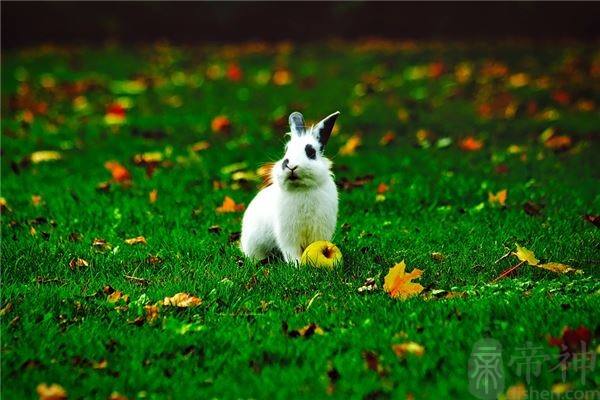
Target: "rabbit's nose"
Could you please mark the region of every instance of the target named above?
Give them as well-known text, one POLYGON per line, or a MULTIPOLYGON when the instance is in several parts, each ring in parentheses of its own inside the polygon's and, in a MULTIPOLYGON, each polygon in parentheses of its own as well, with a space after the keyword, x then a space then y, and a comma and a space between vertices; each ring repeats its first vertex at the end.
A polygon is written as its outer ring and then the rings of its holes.
POLYGON ((285 170, 286 168, 292 171, 296 170, 299 167, 297 166, 290 167, 289 164, 289 159, 285 158, 287 159, 284 159, 282 165, 282 169, 285 170))

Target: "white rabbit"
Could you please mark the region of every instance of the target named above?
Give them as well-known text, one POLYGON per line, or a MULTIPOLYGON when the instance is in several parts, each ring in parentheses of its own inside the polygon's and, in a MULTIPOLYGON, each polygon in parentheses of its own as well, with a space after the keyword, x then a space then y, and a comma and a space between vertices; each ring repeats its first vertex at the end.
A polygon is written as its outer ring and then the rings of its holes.
POLYGON ((250 203, 243 217, 241 236, 241 249, 246 256, 254 260, 261 260, 278 248, 287 262, 299 262, 304 249, 313 242, 319 240, 331 240, 336 226, 338 207, 338 193, 330 169, 332 162, 323 155, 323 149, 330 136, 339 112, 333 113, 314 126, 305 128, 302 113, 294 112, 289 116, 290 132, 290 141, 286 144, 284 157, 273 165, 271 172, 271 185, 261 190, 250 203))

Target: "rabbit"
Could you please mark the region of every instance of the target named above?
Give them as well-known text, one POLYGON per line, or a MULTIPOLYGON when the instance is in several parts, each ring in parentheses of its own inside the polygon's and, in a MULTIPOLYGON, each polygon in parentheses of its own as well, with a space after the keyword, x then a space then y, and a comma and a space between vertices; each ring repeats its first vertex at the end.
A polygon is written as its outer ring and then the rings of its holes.
POLYGON ((319 240, 331 240, 336 227, 338 208, 338 194, 331 170, 332 162, 322 154, 332 132, 335 122, 339 115, 339 111, 328 116, 312 127, 305 127, 304 119, 301 113, 296 111, 289 115, 290 139, 285 148, 285 156, 274 164, 270 174, 271 184, 260 191, 249 204, 243 216, 241 234, 241 249, 245 256, 255 261, 259 261, 265 258, 275 250, 279 250, 286 262, 299 263, 304 249, 310 244, 319 240))

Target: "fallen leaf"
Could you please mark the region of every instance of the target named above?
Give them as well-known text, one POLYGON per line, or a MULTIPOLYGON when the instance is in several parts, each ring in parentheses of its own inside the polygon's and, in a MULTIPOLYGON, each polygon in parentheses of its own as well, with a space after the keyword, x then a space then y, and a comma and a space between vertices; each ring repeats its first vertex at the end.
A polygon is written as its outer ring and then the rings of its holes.
POLYGON ((526 214, 533 216, 540 215, 541 211, 544 206, 536 203, 532 201, 527 201, 527 202, 523 204, 523 210, 524 210, 526 214))
POLYGON ((1 308, 0 309, 0 316, 3 316, 9 313, 13 309, 13 305, 12 302, 9 302, 1 308))
POLYGON ((587 327, 580 325, 577 329, 573 329, 568 326, 565 326, 562 331, 561 336, 556 338, 551 336, 548 337, 548 341, 550 345, 559 347, 561 363, 566 364, 570 362, 575 354, 589 351, 589 347, 591 340, 591 332, 587 327))
POLYGON ((409 354, 413 354, 420 357, 424 354, 425 348, 421 345, 415 342, 411 341, 409 342, 401 343, 392 345, 392 349, 397 356, 402 358, 409 354))
POLYGON ((275 85, 280 86, 287 85, 291 83, 292 81, 292 75, 291 73, 288 69, 284 68, 278 68, 280 69, 275 70, 272 77, 272 81, 275 85))
POLYGON ((108 106, 104 118, 104 122, 108 125, 120 125, 124 123, 126 119, 126 109, 122 104, 118 103, 113 103, 108 106))
POLYGON ((584 215, 584 220, 585 220, 600 228, 600 216, 598 215, 591 215, 587 214, 589 215, 584 215))
POLYGON ((528 263, 529 265, 536 266, 539 264, 539 260, 535 258, 535 257, 534 253, 526 248, 522 247, 517 243, 516 245, 517 251, 513 253, 519 260, 528 263))
POLYGON ((129 182, 131 179, 131 175, 127 169, 117 161, 107 161, 104 165, 106 169, 110 171, 112 175, 112 179, 116 182, 120 183, 129 182))
POLYGON ((145 305, 144 308, 145 314, 145 318, 148 323, 152 323, 158 319, 159 313, 159 309, 157 305, 145 305))
POLYGON ((158 192, 157 189, 153 189, 153 190, 149 192, 149 200, 150 204, 154 204, 157 200, 158 196, 158 192))
POLYGON ((95 238, 92 242, 92 246, 95 250, 100 251, 106 251, 111 249, 112 247, 113 246, 104 239, 99 238, 95 238))
POLYGON ((348 139, 344 145, 340 148, 339 153, 343 155, 351 155, 355 153, 357 148, 362 144, 362 140, 360 136, 361 135, 355 134, 348 139))
POLYGON ((144 236, 140 236, 132 238, 126 239, 125 238, 125 243, 129 245, 143 244, 147 244, 146 240, 144 236))
POLYGON ((374 278, 368 277, 370 278, 367 278, 363 285, 357 289, 358 293, 371 292, 377 289, 377 284, 374 278))
POLYGON ((44 150, 42 151, 37 151, 32 153, 29 157, 30 161, 34 164, 45 162, 60 160, 62 157, 61 153, 57 151, 44 150))
POLYGON ((561 383, 557 383, 552 385, 551 390, 552 394, 556 396, 560 396, 564 394, 572 389, 572 383, 562 382, 561 383))
POLYGON ((46 383, 42 383, 37 386, 36 391, 38 395, 40 400, 63 400, 67 399, 67 393, 65 389, 61 386, 57 384, 46 385, 46 383))
POLYGON ((129 303, 129 296, 124 294, 123 292, 118 290, 113 290, 107 297, 107 301, 110 303, 116 303, 120 300, 121 300, 125 303, 129 303))
POLYGON ((362 356, 365 362, 365 367, 369 370, 376 372, 379 376, 384 376, 388 373, 379 361, 379 356, 376 352, 368 350, 370 351, 363 351, 362 356))
POLYGON ((31 197, 31 201, 33 206, 37 207, 41 205, 43 200, 41 196, 37 195, 32 195, 31 197))
POLYGON ((525 400, 527 397, 527 390, 524 384, 523 383, 519 383, 509 387, 506 392, 505 395, 506 400, 525 400))
POLYGON ((71 270, 75 270, 75 269, 89 266, 89 262, 82 258, 74 258, 70 260, 69 265, 69 266, 71 270))
POLYGON ((488 200, 490 204, 495 205, 505 206, 506 201, 507 197, 507 189, 504 189, 494 194, 492 192, 488 192, 488 200))
POLYGON ((551 137, 543 143, 545 147, 555 151, 561 151, 568 150, 572 145, 572 140, 570 136, 564 135, 557 135, 551 137))
POLYGON ((174 306, 182 308, 199 306, 203 301, 199 298, 191 295, 187 293, 178 293, 171 297, 165 297, 163 301, 163 305, 168 306, 174 306))
POLYGON ((108 361, 105 359, 101 359, 101 360, 93 362, 92 364, 92 368, 95 369, 106 369, 108 365, 108 361))
POLYGON ((352 180, 345 177, 341 178, 338 185, 341 189, 347 190, 351 190, 355 188, 361 187, 373 181, 375 175, 366 175, 357 177, 352 180))
POLYGON ((157 164, 163 161, 163 154, 157 151, 155 152, 148 152, 134 155, 133 161, 136 165, 140 165, 157 164))
POLYGON ((462 139, 459 143, 459 148, 464 151, 467 151, 472 152, 481 150, 483 147, 483 141, 480 140, 470 136, 469 137, 462 139))
POLYGON ((583 274, 583 271, 579 269, 576 269, 568 265, 567 265, 560 263, 553 262, 549 262, 549 263, 542 264, 538 264, 537 267, 551 271, 556 273, 565 274, 570 273, 579 274, 583 274))
POLYGON ((385 146, 389 145, 390 144, 395 140, 396 136, 396 134, 392 131, 388 131, 388 132, 384 134, 381 138, 379 142, 380 145, 385 146))
POLYGON ((384 284, 383 288, 385 292, 389 293, 392 298, 400 297, 403 301, 410 297, 418 294, 423 291, 424 287, 420 284, 411 282, 413 279, 417 279, 422 275, 422 271, 418 269, 415 269, 409 273, 405 273, 406 266, 404 261, 402 261, 391 268, 390 268, 388 273, 384 279, 384 284))
POLYGON ((126 396, 122 395, 118 392, 115 391, 111 393, 108 399, 109 400, 128 400, 128 398, 126 396))
POLYGON ((377 188, 377 194, 381 194, 380 195, 385 193, 389 190, 389 186, 388 185, 384 183, 380 183, 377 188))
POLYGON ((445 260, 445 257, 443 253, 439 252, 432 252, 431 255, 431 257, 434 261, 441 262, 445 260))
POLYGON ((210 146, 209 142, 205 141, 200 141, 195 143, 189 148, 194 152, 198 152, 210 148, 210 146))
POLYGON ((283 329, 284 333, 293 338, 298 337, 302 337, 307 338, 314 335, 324 335, 324 330, 315 323, 311 323, 301 328, 289 331, 288 332, 288 327, 286 322, 283 323, 283 329))
POLYGON ((223 115, 219 115, 214 118, 213 119, 211 123, 211 128, 214 133, 229 133, 231 129, 231 123, 228 117, 223 115))
POLYGON ((229 64, 226 75, 229 80, 235 82, 239 82, 243 77, 243 72, 241 68, 238 63, 233 63, 233 62, 229 64))
POLYGON ((229 196, 225 196, 224 200, 221 206, 217 207, 216 211, 220 213, 225 213, 240 212, 244 210, 246 205, 242 204, 236 204, 234 200, 230 197, 229 196))
POLYGON ((6 200, 4 197, 0 197, 0 213, 4 213, 8 211, 10 211, 10 209, 6 200))

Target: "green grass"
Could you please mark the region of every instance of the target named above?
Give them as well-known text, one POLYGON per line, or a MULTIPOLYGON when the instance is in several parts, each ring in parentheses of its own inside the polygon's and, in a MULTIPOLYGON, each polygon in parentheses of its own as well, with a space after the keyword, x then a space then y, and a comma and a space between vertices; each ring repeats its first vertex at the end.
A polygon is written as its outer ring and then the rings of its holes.
MULTIPOLYGON (((351 44, 308 46, 245 54, 238 49, 157 47, 81 49, 48 48, 2 54, 2 194, 10 209, 2 213, 2 308, 11 303, 13 308, 2 317, 2 398, 34 398, 38 383, 59 383, 74 398, 107 398, 113 390, 131 398, 403 398, 411 392, 417 398, 469 398, 467 363, 475 341, 490 336, 502 344, 507 387, 526 380, 509 361, 529 342, 553 357, 527 387, 545 391, 561 380, 557 348, 548 346, 547 335, 559 336, 564 326, 586 326, 598 335, 600 311, 598 262, 599 230, 582 216, 600 213, 597 106, 600 100, 598 75, 592 75, 593 48, 580 44, 546 46, 504 43, 496 46, 422 43, 413 48, 372 48, 361 51, 351 44), (231 235, 239 231, 242 213, 216 214, 225 194, 247 205, 257 191, 257 181, 238 188, 222 167, 243 161, 249 171, 282 155, 285 128, 274 123, 299 107, 311 121, 340 109, 339 130, 325 150, 334 161, 336 180, 372 174, 373 181, 352 190, 341 190, 338 227, 334 240, 344 253, 344 267, 331 272, 288 265, 280 261, 258 266, 245 261, 231 235), (463 298, 427 300, 422 296, 403 301, 391 299, 381 288, 387 270, 401 260, 424 271, 421 282, 426 288, 465 291, 463 298), (534 251, 539 259, 566 263, 585 272, 581 275, 560 275, 527 266, 493 285, 489 282, 516 262, 514 257, 495 263, 518 243, 534 251), (178 292, 187 292, 203 298, 200 307, 178 310, 162 307, 157 323, 134 324, 145 298, 153 303, 178 292), (97 191, 96 185, 111 178, 103 163, 116 159, 130 170, 134 184, 128 189, 113 183, 108 192, 97 191), (32 102, 46 101, 49 112, 23 123, 25 104, 14 105, 19 85, 29 84, 32 102), (479 104, 493 101, 508 92, 517 110, 514 115, 483 118, 477 112, 479 104), (124 125, 115 127, 104 124, 105 106, 125 95, 133 103, 124 125), (134 154, 160 150, 167 162, 150 177, 131 161, 134 154), (573 138, 573 147, 556 153, 538 140, 547 127, 573 138), (110 82, 141 76, 154 83, 139 94, 122 94, 110 82), (228 60, 238 61, 245 75, 239 83, 207 74, 210 65, 227 69, 228 60), (421 128, 454 140, 448 148, 419 146, 415 134, 421 128), (29 165, 20 162, 35 150, 60 150, 63 160, 29 165), (390 345, 413 340, 426 348, 423 356, 396 357, 390 345), (278 66, 289 66, 293 79, 287 86, 259 82, 278 66), (117 310, 101 291, 106 284, 129 295, 130 305, 117 310), (281 326, 297 329, 314 322, 324 329, 324 335, 291 338, 281 326), (439 78, 417 77, 421 65, 441 60, 446 68, 439 78), (506 64, 509 73, 486 79, 481 70, 487 59, 506 64), (229 133, 211 133, 210 122, 218 114, 228 115, 233 126, 229 133), (470 134, 485 141, 482 151, 463 152, 456 143, 470 134), (361 133, 363 144, 352 156, 337 153, 354 133, 361 133), (487 192, 508 189, 506 208, 490 206, 487 192), (464 62, 472 67, 471 79, 458 83, 454 70, 464 62), (376 279, 379 289, 363 295, 356 291, 369 276, 376 279), (531 80, 522 87, 510 86, 509 75, 526 72, 531 80), (365 351, 377 353, 380 373, 366 368, 365 351), (530 216, 522 209, 527 200, 544 205, 540 215, 530 216), (100 252, 90 246, 94 238, 107 239, 113 250, 100 252), (64 85, 83 81, 94 84, 76 95, 64 85), (208 140, 212 148, 195 154, 188 147, 199 140, 208 140), (569 92, 570 100, 562 105, 551 96, 557 88, 569 92), (68 262, 78 256, 90 262, 88 267, 71 270, 68 262), (376 201, 376 187, 382 182, 391 186, 383 201, 376 201), (128 246, 122 240, 142 234, 148 245, 128 246), (390 129, 398 135, 393 143, 382 147, 378 141, 390 129), (89 107, 80 111, 72 106, 76 96, 85 96, 89 107), (124 275, 148 279, 147 287, 131 282, 124 275), (151 205, 147 194, 156 188, 159 199, 151 205), (92 363, 105 359, 108 367, 94 370, 92 363), (42 205, 33 207, 30 196, 41 195, 42 205), (445 260, 435 262, 430 253, 442 252, 445 260), (521 146, 518 155, 507 151, 510 145, 521 146), (591 101, 592 109, 577 105, 579 100, 591 101), (79 241, 68 240, 73 231, 82 234, 79 241), (546 110, 554 110, 554 119, 542 118, 546 110), (403 122, 397 117, 400 108, 409 116, 403 122), (537 104, 537 111, 527 112, 530 100, 537 104), (159 263, 148 262, 149 254, 161 258, 159 263), (209 233, 212 225, 220 225, 220 233, 209 233), (546 75, 548 86, 534 83, 546 75), (215 190, 214 181, 225 185, 215 190)), ((597 368, 581 383, 581 373, 570 368, 566 379, 579 391, 600 385, 597 368)))

